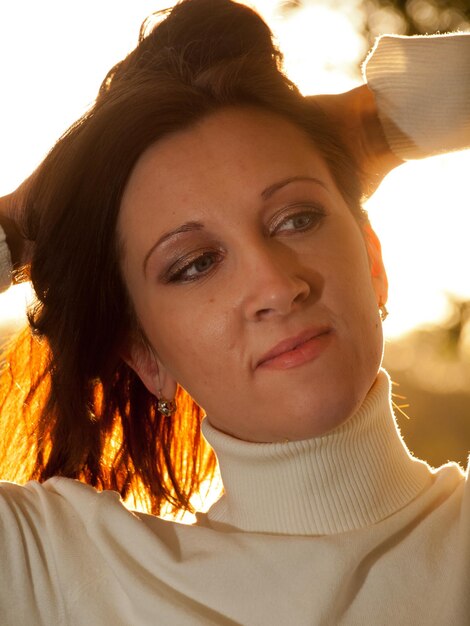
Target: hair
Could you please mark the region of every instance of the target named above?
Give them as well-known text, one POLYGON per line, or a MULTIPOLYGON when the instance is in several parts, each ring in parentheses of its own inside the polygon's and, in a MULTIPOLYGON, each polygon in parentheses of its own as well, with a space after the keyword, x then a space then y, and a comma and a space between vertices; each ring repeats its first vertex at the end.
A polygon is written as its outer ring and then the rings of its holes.
POLYGON ((60 138, 31 179, 25 198, 25 236, 35 242, 30 272, 37 300, 28 313, 30 325, 6 352, 0 384, 0 407, 3 437, 2 477, 17 480, 33 478, 42 481, 56 475, 79 479, 101 489, 116 489, 124 499, 132 496, 153 513, 160 514, 164 505, 173 510, 192 510, 190 499, 204 481, 213 477, 216 466, 215 456, 199 433, 203 412, 182 388, 177 391, 178 413, 170 420, 159 413, 156 400, 120 355, 137 323, 120 270, 117 220, 123 191, 137 160, 150 145, 226 106, 251 105, 282 115, 306 131, 325 160, 338 187, 359 223, 366 219, 360 203, 361 191, 356 165, 315 103, 304 97, 282 71, 282 55, 274 45, 269 28, 252 9, 229 0, 184 0, 168 12, 155 14, 142 25, 138 46, 108 73, 90 110, 60 138))

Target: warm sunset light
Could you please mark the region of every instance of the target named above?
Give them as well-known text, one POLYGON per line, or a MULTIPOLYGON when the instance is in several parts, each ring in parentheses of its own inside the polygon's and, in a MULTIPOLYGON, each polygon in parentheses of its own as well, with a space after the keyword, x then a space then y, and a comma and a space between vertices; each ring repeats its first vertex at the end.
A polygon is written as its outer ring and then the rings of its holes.
MULTIPOLYGON (((1 71, 3 97, 0 106, 0 196, 9 193, 33 170, 55 140, 90 104, 106 71, 135 45, 140 24, 147 15, 172 3, 141 0, 133 2, 102 0, 98 3, 89 0, 76 4, 49 0, 39 3, 29 0, 0 5, 0 54, 4 60, 1 71)), ((391 338, 422 324, 440 320, 447 313, 447 294, 470 299, 468 272, 470 265, 470 248, 466 240, 470 227, 470 217, 465 221, 461 215, 468 214, 468 172, 470 168, 470 153, 466 151, 404 165, 387 178, 368 204, 373 223, 382 241, 390 282, 389 318, 385 330, 391 338)), ((277 2, 261 1, 251 3, 270 23, 284 52, 287 71, 304 93, 330 93, 350 89, 361 82, 357 66, 367 53, 367 46, 360 32, 363 20, 359 2, 351 2, 339 12, 333 10, 330 3, 306 3, 305 8, 281 13, 277 2)), ((0 321, 21 320, 25 287, 13 289, 0 297, 0 321)))
POLYGON ((470 107, 470 0, 9 0, 0 7, 0 626, 47 624, 215 624, 294 624, 469 624, 470 536, 470 107), (404 163, 402 155, 430 155, 404 163))

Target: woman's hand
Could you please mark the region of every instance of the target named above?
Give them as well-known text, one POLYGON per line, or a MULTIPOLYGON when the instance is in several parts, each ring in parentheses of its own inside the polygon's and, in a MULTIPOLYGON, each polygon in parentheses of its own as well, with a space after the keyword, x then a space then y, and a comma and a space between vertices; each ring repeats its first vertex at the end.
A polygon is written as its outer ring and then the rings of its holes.
MULTIPOLYGON (((0 225, 4 231, 12 262, 13 269, 16 270, 29 263, 32 249, 32 244, 23 237, 19 226, 23 204, 22 200, 29 178, 15 191, 7 196, 0 197, 0 225)), ((13 272, 13 282, 20 282, 28 277, 20 272, 13 272)))
POLYGON ((361 180, 365 196, 371 196, 387 173, 404 162, 392 152, 387 142, 377 111, 375 98, 371 90, 365 84, 347 92, 335 95, 325 95, 309 96, 310 100, 320 106, 332 123, 345 145, 356 159, 361 173, 361 180))

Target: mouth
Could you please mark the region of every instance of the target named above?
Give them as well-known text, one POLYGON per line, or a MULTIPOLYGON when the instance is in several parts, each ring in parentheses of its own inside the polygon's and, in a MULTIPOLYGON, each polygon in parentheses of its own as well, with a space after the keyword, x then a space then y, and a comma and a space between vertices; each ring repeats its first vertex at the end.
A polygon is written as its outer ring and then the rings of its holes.
POLYGON ((307 330, 297 336, 286 339, 277 344, 260 358, 256 364, 255 368, 276 369, 287 369, 301 365, 318 357, 330 342, 334 331, 329 327, 319 327, 307 330))

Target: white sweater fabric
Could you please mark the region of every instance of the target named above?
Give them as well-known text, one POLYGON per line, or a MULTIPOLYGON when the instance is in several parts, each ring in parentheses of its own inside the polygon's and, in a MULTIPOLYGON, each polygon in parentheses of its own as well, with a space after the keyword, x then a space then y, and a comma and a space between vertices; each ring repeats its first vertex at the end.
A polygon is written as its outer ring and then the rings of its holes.
MULTIPOLYGON (((269 444, 245 443, 215 430, 206 418, 202 431, 218 456, 225 493, 207 513, 198 515, 196 524, 188 526, 127 510, 115 492, 100 492, 71 479, 54 478, 41 485, 33 481, 25 486, 2 483, 0 489, 0 622, 3 626, 68 625, 78 626, 217 625, 269 626, 273 625, 370 626, 388 625, 468 626, 470 619, 470 477, 456 463, 449 463, 436 470, 410 455, 398 431, 391 404, 389 376, 382 370, 360 410, 344 424, 327 435, 304 441, 269 444)), ((423 145, 417 108, 396 106, 383 114, 394 121, 387 135, 396 152, 423 145), (418 131, 403 149, 404 115, 418 131)), ((379 44, 367 67, 375 66, 372 86, 382 107, 389 83, 378 78, 389 71, 389 46, 379 44)), ((423 61, 413 39, 400 41, 408 70, 423 61)), ((419 72, 406 89, 420 95, 429 85, 419 81, 419 72)), ((450 73, 444 45, 434 72, 450 73)), ((457 113, 463 127, 468 119, 468 105, 463 101, 457 113)), ((442 38, 434 38, 433 46, 440 49, 442 38)))
POLYGON ((390 147, 402 159, 414 159, 451 151, 470 148, 470 33, 408 37, 386 35, 378 38, 364 66, 364 75, 375 96, 381 121, 390 147))
POLYGON ((2 626, 63 625, 85 626, 218 625, 274 626, 281 625, 468 625, 470 610, 470 488, 461 467, 451 462, 436 471, 410 455, 399 434, 390 404, 390 382, 382 370, 360 410, 342 426, 323 436, 305 441, 265 444, 243 442, 217 431, 205 419, 202 431, 218 456, 226 494, 205 514, 199 514, 196 525, 188 526, 127 510, 115 492, 100 492, 71 479, 55 478, 43 484, 32 482, 23 487, 3 482, 0 491, 0 610, 2 626))

